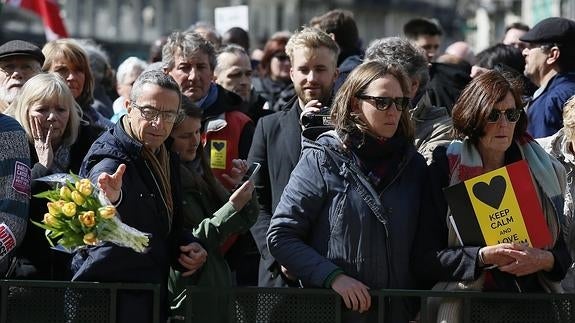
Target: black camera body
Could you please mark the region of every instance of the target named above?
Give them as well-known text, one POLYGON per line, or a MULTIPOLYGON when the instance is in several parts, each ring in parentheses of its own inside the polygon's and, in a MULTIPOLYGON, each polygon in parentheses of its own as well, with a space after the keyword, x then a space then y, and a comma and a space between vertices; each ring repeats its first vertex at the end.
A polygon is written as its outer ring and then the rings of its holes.
POLYGON ((301 119, 301 123, 304 128, 314 127, 333 126, 331 119, 330 112, 330 107, 323 107, 317 112, 310 112, 302 115, 301 119))

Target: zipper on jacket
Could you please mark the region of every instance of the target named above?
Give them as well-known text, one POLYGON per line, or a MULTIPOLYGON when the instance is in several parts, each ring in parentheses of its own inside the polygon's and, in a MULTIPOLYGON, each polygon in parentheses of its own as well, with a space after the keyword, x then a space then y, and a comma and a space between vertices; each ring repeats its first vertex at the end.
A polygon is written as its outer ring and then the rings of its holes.
POLYGON ((169 214, 169 209, 166 202, 164 197, 163 196, 162 191, 155 177, 154 173, 149 166, 147 161, 144 161, 146 166, 151 174, 155 184, 163 203, 166 210, 166 213, 168 217, 168 235, 171 230, 171 224, 172 220, 169 214))

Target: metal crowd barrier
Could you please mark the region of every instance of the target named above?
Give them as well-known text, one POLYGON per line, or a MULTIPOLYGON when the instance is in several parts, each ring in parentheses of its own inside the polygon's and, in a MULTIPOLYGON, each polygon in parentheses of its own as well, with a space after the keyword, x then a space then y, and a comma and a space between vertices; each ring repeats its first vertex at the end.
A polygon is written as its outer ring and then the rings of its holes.
MULTIPOLYGON (((181 319, 171 322, 216 322, 252 323, 256 322, 283 323, 312 323, 344 322, 348 314, 339 295, 329 289, 239 288, 226 289, 204 288, 189 286, 181 319)), ((153 296, 153 322, 159 322, 160 308, 160 285, 143 284, 1 280, 0 285, 0 323, 10 322, 25 323, 91 323, 116 322, 118 293, 124 291, 142 291, 153 296)), ((372 296, 372 305, 366 322, 383 322, 388 309, 399 304, 421 309, 417 321, 422 323, 435 322, 428 314, 435 300, 461 300, 464 322, 480 323, 484 322, 549 323, 575 322, 575 294, 511 293, 490 293, 470 291, 379 290, 370 292, 372 296)))
POLYGON ((106 323, 116 323, 116 316, 118 292, 125 291, 141 291, 149 294, 153 299, 153 306, 151 310, 155 322, 159 322, 160 296, 159 285, 151 284, 100 283, 84 282, 33 281, 0 280, 0 323, 106 323))
MULTIPOLYGON (((185 321, 189 323, 218 322, 251 323, 255 322, 310 323, 345 322, 346 310, 340 297, 335 292, 325 289, 239 288, 223 290, 189 287, 187 295, 185 321)), ((400 304, 410 304, 415 310, 419 306, 419 316, 414 322, 435 323, 435 317, 428 316, 433 302, 448 299, 456 299, 462 302, 463 322, 484 323, 502 322, 531 323, 560 323, 575 322, 575 294, 513 293, 492 293, 473 291, 431 291, 409 290, 381 290, 370 292, 372 296, 372 306, 365 322, 384 322, 386 308, 400 304)))

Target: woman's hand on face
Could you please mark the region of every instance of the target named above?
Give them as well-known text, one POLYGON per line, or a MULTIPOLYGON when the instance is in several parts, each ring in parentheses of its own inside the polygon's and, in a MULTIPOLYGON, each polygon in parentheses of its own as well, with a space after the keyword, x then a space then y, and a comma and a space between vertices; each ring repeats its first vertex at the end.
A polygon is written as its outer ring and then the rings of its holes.
POLYGON ((104 172, 99 175, 97 181, 99 189, 103 191, 105 195, 112 204, 116 204, 120 198, 122 183, 122 178, 126 168, 126 164, 120 164, 114 174, 110 175, 110 174, 104 172))
POLYGON ((344 274, 340 274, 335 279, 332 284, 331 288, 341 296, 347 308, 361 313, 369 310, 371 303, 371 297, 369 293, 369 288, 361 282, 351 277, 344 274))
POLYGON ((235 210, 239 211, 251 200, 253 192, 255 187, 252 181, 248 180, 239 187, 234 192, 230 197, 229 200, 232 204, 235 210))
POLYGON ((534 273, 542 270, 547 271, 553 270, 554 262, 554 257, 551 252, 543 249, 533 248, 523 244, 512 244, 512 248, 507 248, 501 252, 514 259, 514 261, 506 265, 499 268, 499 270, 518 276, 522 276, 534 273))
POLYGON ((52 138, 52 132, 53 126, 51 124, 47 133, 45 135, 43 131, 39 118, 30 116, 29 118, 29 122, 32 135, 34 141, 34 145, 38 158, 38 162, 48 169, 50 169, 52 166, 54 154, 53 155, 52 138))
POLYGON ((229 187, 236 187, 240 185, 243 177, 246 173, 248 169, 247 161, 240 159, 232 159, 232 168, 229 174, 222 174, 222 178, 229 183, 229 187))

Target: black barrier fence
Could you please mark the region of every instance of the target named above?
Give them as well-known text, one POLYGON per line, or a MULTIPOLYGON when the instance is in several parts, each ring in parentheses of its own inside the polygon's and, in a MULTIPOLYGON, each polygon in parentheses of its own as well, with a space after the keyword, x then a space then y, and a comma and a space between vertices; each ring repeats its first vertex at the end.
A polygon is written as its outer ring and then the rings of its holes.
MULTIPOLYGON (((372 305, 370 310, 364 317, 365 322, 384 322, 387 310, 394 306, 420 310, 416 322, 427 323, 436 322, 435 315, 441 304, 450 304, 461 310, 461 322, 486 323, 501 322, 532 323, 575 322, 575 294, 547 294, 489 293, 474 291, 431 291, 409 290, 382 290, 370 292, 372 296, 372 305)), ((345 322, 351 313, 345 309, 341 299, 335 292, 325 289, 242 288, 223 290, 189 287, 186 304, 185 322, 236 322, 240 323, 265 322, 299 323, 326 322, 345 322)))
POLYGON ((118 292, 127 291, 135 291, 149 294, 153 299, 153 312, 154 322, 159 322, 160 296, 159 285, 151 284, 94 283, 90 282, 25 281, 24 281, 2 280, 0 284, 0 323, 106 323, 116 323, 116 316, 118 292))
MULTIPOLYGON (((243 288, 221 289, 189 287, 181 314, 170 322, 243 322, 250 323, 257 322, 310 323, 345 322, 351 313, 345 309, 341 298, 333 291, 324 289, 243 288)), ((69 323, 116 322, 118 292, 129 291, 149 293, 153 299, 153 322, 159 322, 160 308, 160 286, 151 284, 95 283, 81 282, 26 281, 2 280, 0 284, 0 322, 69 323)), ((365 317, 365 322, 383 322, 389 310, 398 307, 415 309, 419 306, 420 314, 416 322, 435 322, 434 311, 441 304, 455 304, 462 314, 461 322, 503 322, 532 323, 575 322, 575 294, 547 294, 489 293, 473 291, 372 290, 372 307, 365 317)))

